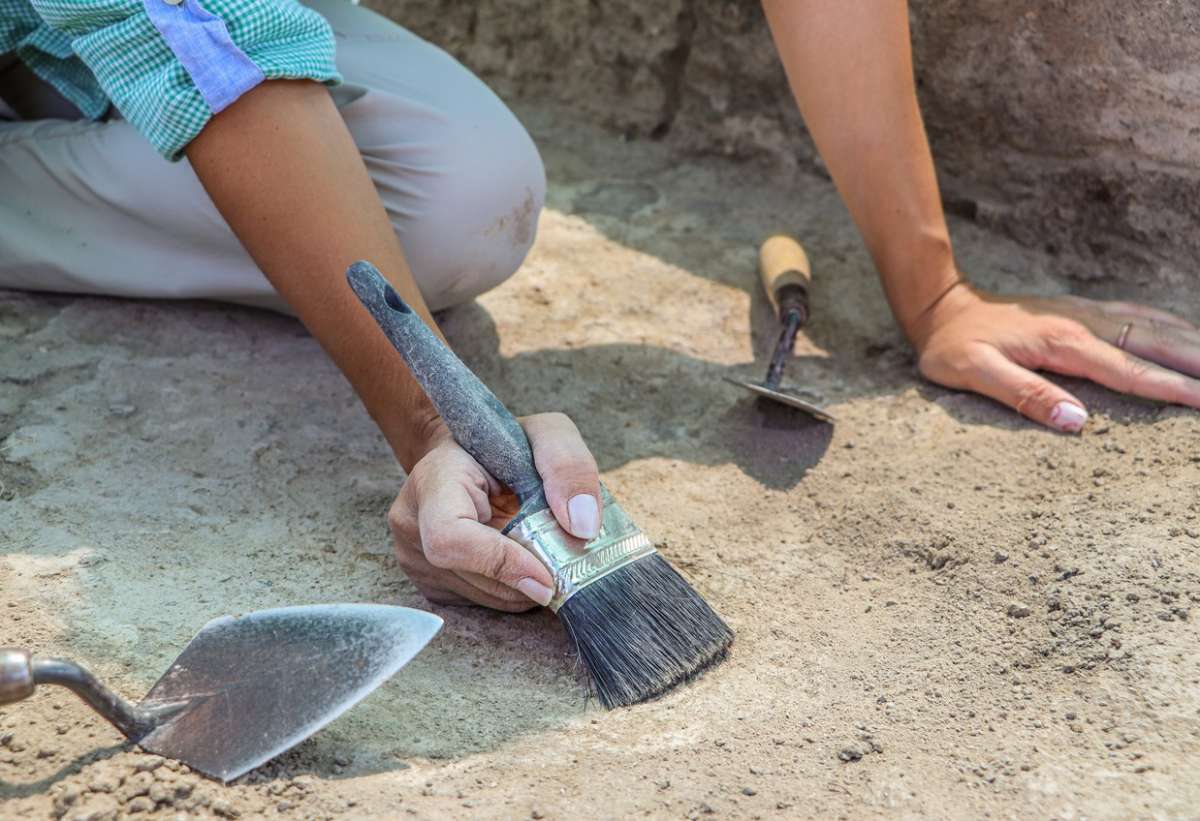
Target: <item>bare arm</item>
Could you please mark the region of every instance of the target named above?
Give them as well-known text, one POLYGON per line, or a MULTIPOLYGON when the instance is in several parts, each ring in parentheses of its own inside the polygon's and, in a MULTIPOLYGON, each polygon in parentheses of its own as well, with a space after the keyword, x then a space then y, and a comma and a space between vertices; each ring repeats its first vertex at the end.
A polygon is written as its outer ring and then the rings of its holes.
POLYGON ((813 0, 769 0, 764 4, 789 81, 811 134, 879 270, 890 306, 910 338, 922 313, 959 280, 931 156, 915 93, 906 3, 894 0, 842 3, 813 0))
MULTIPOLYGON (((504 489, 451 440, 432 405, 344 280, 347 267, 358 259, 370 259, 430 326, 437 330, 405 261, 400 244, 359 153, 326 89, 308 81, 271 81, 259 85, 213 119, 187 149, 188 158, 216 206, 263 272, 348 378, 409 475, 389 517, 401 565, 426 597, 443 602, 471 601, 501 609, 519 610, 551 599, 553 580, 547 569, 524 548, 498 531, 511 513, 504 489)), ((562 525, 579 536, 589 538, 598 530, 599 481, 596 465, 573 424, 560 414, 540 414, 525 421, 537 465, 562 525)))
POLYGON ((187 157, 224 218, 270 281, 350 381, 407 471, 437 442, 441 429, 436 412, 383 336, 364 319, 365 313, 343 278, 346 268, 357 259, 370 259, 402 296, 435 331, 436 327, 411 274, 395 234, 357 150, 326 89, 309 81, 273 81, 258 86, 216 117, 187 148, 187 157))
POLYGON ((1200 407, 1200 382, 1186 375, 1200 375, 1200 331, 1190 321, 1144 306, 1073 298, 1002 297, 973 290, 958 273, 941 204, 934 167, 915 92, 906 0, 838 3, 831 0, 764 0, 764 7, 794 95, 815 142, 875 262, 894 315, 918 353, 922 374, 936 382, 985 394, 1042 423, 1065 432, 1078 432, 1088 419, 1081 400, 1035 372, 1042 369, 1088 378, 1113 389, 1155 399, 1200 407))

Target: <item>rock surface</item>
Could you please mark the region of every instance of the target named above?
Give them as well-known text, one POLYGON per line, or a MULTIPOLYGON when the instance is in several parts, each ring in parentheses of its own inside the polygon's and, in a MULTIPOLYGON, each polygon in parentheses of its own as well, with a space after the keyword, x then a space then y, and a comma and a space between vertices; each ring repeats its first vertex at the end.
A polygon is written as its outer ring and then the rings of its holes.
MULTIPOLYGON (((1126 3, 1119 0, 1073 3, 1062 0, 938 0, 911 4, 919 93, 950 209, 1050 253, 1063 273, 1081 279, 1113 277, 1196 287, 1200 243, 1200 5, 1189 2, 1126 3)), ((508 0, 366 0, 374 7, 454 53, 508 98, 559 103, 633 138, 663 138, 688 150, 756 158, 787 167, 820 171, 820 165, 793 104, 758 3, 747 0, 664 0, 659 3, 508 0)))

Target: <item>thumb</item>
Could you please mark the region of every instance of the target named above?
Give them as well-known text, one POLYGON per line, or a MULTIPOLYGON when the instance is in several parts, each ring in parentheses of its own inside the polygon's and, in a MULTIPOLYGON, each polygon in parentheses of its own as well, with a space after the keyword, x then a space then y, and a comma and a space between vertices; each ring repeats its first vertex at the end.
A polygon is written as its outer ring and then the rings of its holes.
POLYGON ((998 350, 986 345, 974 360, 975 371, 969 379, 971 388, 1012 408, 1025 416, 1046 426, 1064 433, 1079 433, 1087 422, 1088 414, 1083 403, 1069 392, 1039 375, 1015 363, 998 350))
POLYGON ((577 538, 591 540, 599 534, 601 520, 599 475, 596 463, 573 422, 564 414, 548 413, 527 417, 522 423, 530 440, 535 466, 542 478, 547 499, 559 524, 577 538))

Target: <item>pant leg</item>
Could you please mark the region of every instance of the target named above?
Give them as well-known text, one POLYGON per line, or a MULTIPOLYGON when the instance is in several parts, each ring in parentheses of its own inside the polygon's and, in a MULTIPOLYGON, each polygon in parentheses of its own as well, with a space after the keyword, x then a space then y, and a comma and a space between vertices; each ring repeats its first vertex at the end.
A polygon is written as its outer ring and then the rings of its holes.
POLYGON ((433 309, 461 303, 509 278, 521 264, 533 242, 545 194, 545 177, 541 159, 528 133, 499 98, 451 56, 376 13, 338 0, 303 0, 329 20, 337 39, 338 67, 347 81, 334 95, 401 238, 407 260, 422 281, 422 291, 433 309))
MULTIPOLYGON (((467 300, 505 280, 520 264, 532 243, 544 195, 544 174, 538 154, 525 130, 497 97, 453 58, 382 17, 340 0, 314 0, 309 4, 328 17, 337 34, 338 65, 347 82, 333 93, 391 218, 422 293, 434 310, 467 300)), ((0 287, 157 298, 207 298, 287 310, 225 224, 187 163, 167 164, 129 124, 119 119, 107 122, 68 121, 0 122, 0 287)))

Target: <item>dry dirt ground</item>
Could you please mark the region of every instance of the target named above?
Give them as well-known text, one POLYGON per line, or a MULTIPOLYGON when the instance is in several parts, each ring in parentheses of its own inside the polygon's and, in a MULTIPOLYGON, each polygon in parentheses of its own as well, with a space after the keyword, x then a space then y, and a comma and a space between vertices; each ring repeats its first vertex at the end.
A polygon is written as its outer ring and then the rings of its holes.
MULTIPOLYGON (((534 255, 511 283, 444 318, 449 338, 515 411, 566 410, 579 422, 615 495, 738 632, 726 663, 657 702, 609 713, 587 700, 555 618, 436 607, 447 627, 414 662, 352 712, 292 752, 226 788, 129 746, 66 692, 52 690, 0 711, 0 817, 481 818, 764 818, 1200 818, 1200 415, 1069 382, 1094 412, 1082 437, 1050 434, 985 400, 923 384, 885 308, 869 262, 831 186, 817 178, 789 187, 751 168, 676 156, 659 147, 580 127, 550 111, 523 112, 545 152, 552 187, 534 255), (722 375, 760 376, 773 331, 769 308, 755 287, 755 243, 781 227, 804 238, 816 266, 815 316, 789 372, 838 414, 835 428, 757 406, 722 375)), ((368 600, 428 608, 392 562, 383 517, 402 477, 345 382, 295 321, 238 307, 0 294, 0 643, 79 658, 128 695, 141 695, 199 626, 216 615, 294 603, 368 600)), ((984 286, 1058 293, 1074 285, 1055 276, 1056 260, 955 222, 961 264, 984 286)), ((1200 318, 1196 292, 1166 293, 1115 281, 1088 283, 1086 294, 1134 296, 1200 318)))

